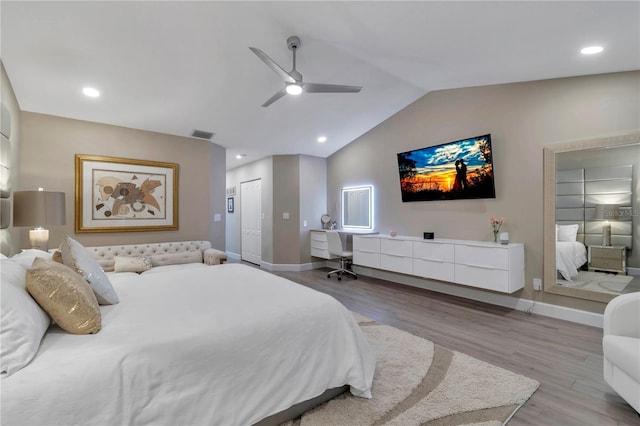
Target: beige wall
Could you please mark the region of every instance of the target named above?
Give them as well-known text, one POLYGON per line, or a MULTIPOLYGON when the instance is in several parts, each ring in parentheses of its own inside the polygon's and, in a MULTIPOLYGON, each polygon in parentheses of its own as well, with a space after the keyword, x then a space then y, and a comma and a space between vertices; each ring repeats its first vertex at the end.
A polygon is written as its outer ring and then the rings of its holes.
MULTIPOLYGON (((189 240, 210 240, 214 247, 223 249, 225 244, 224 201, 225 149, 207 141, 138 130, 27 112, 21 112, 21 119, 20 189, 26 190, 44 186, 46 190, 66 192, 67 226, 51 228, 49 247, 55 247, 60 243, 65 234, 71 235, 83 244, 91 246, 100 245, 189 240), (75 154, 99 155, 177 163, 179 164, 179 229, 175 231, 101 233, 74 234, 75 154), (218 222, 213 221, 214 213, 220 213, 222 220, 218 222)), ((19 247, 28 247, 27 228, 20 231, 19 247)))
POLYGON ((326 181, 327 177, 327 162, 326 158, 310 156, 300 156, 300 216, 302 221, 300 224, 300 237, 299 239, 300 263, 307 263, 319 259, 311 258, 310 251, 310 230, 322 228, 321 216, 327 213, 326 181), (306 219, 308 226, 303 226, 306 219))
POLYGON ((326 158, 301 155, 279 155, 267 158, 227 171, 227 188, 236 187, 235 212, 227 214, 227 251, 239 258, 241 254, 241 221, 240 217, 242 206, 240 194, 240 183, 261 178, 262 184, 262 212, 264 216, 262 223, 262 261, 274 265, 275 270, 280 265, 302 265, 311 263, 309 230, 320 227, 320 216, 326 212, 326 158), (289 219, 283 219, 283 213, 289 213, 289 219))
POLYGON ((273 157, 269 157, 251 163, 244 166, 229 170, 226 175, 226 188, 235 187, 236 193, 233 213, 227 213, 226 249, 232 256, 240 258, 241 254, 241 212, 242 206, 240 192, 240 186, 242 182, 247 182, 260 179, 262 188, 262 239, 261 256, 262 260, 269 263, 273 263, 273 170, 273 157))
POLYGON ((273 264, 300 264, 300 257, 299 237, 300 231, 300 182, 299 178, 300 168, 299 155, 279 155, 273 157, 273 229, 274 241, 278 241, 273 250, 273 264), (289 215, 289 219, 282 218, 285 213, 289 215))
MULTIPOLYGON (((10 178, 13 191, 19 186, 19 169, 18 165, 20 160, 20 143, 21 139, 20 130, 20 109, 12 87, 3 65, 0 62, 0 91, 2 103, 6 106, 10 113, 11 117, 11 139, 10 158, 9 162, 11 166, 10 178)), ((19 251, 18 246, 20 234, 18 229, 10 227, 5 229, 0 229, 0 252, 8 256, 14 254, 19 251)), ((14 197, 11 195, 10 200, 14 197)))
MULTIPOLYGON (((340 187, 373 183, 376 193, 376 227, 383 234, 395 229, 401 235, 421 236, 423 231, 434 231, 437 237, 483 240, 490 240, 492 236, 488 220, 489 216, 505 216, 508 221, 502 230, 510 232, 511 241, 524 243, 526 252, 526 288, 513 296, 525 298, 532 298, 532 278, 543 278, 543 146, 557 142, 604 136, 640 129, 640 71, 438 91, 429 93, 328 158, 327 167, 328 183, 327 190, 329 214, 338 218, 340 187), (402 203, 400 193, 396 153, 462 139, 491 132, 492 137, 497 198, 493 199, 402 203)), ((542 293, 537 300, 602 313, 604 304, 542 293)))

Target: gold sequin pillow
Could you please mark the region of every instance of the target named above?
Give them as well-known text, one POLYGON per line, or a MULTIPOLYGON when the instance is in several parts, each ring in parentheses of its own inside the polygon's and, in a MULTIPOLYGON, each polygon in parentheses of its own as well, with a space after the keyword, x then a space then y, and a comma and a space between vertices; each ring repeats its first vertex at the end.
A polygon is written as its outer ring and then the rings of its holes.
POLYGON ((67 266, 54 261, 41 258, 36 258, 26 274, 26 289, 38 303, 62 329, 73 334, 88 334, 97 333, 101 328, 101 315, 95 295, 88 283, 77 273, 67 266))

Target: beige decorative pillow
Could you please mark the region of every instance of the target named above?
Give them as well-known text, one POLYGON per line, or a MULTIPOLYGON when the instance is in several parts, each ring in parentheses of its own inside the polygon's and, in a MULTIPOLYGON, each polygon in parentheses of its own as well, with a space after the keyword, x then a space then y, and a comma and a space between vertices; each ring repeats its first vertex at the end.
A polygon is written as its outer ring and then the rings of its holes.
POLYGON ((70 268, 54 261, 36 257, 31 268, 26 271, 26 287, 28 292, 62 329, 73 334, 88 334, 97 333, 101 328, 101 315, 96 297, 88 283, 77 273, 70 268))
POLYGON ((130 257, 126 256, 114 256, 114 272, 143 272, 152 268, 151 259, 147 257, 141 256, 130 257))
POLYGON ((151 260, 152 266, 159 266, 179 264, 194 263, 203 263, 203 258, 202 251, 198 250, 196 251, 191 251, 172 253, 157 254, 151 256, 151 260))

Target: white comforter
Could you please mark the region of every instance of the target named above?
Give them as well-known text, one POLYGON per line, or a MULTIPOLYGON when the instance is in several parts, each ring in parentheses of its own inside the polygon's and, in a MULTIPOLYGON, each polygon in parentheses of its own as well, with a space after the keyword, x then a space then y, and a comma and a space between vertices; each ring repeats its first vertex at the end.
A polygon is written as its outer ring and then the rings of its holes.
POLYGON ((556 241, 556 267, 565 280, 571 281, 573 277, 577 276, 579 268, 587 262, 586 246, 580 242, 562 242, 556 241))
POLYGON ((327 389, 349 384, 353 394, 369 398, 376 357, 350 312, 331 297, 266 272, 238 264, 212 266, 198 265, 155 268, 141 275, 131 273, 109 274, 121 301, 118 305, 102 307, 103 327, 97 335, 79 336, 68 334, 54 326, 46 333, 36 358, 28 366, 2 381, 2 425, 117 425, 121 424, 188 425, 240 425, 251 424, 301 401, 317 396, 327 389))

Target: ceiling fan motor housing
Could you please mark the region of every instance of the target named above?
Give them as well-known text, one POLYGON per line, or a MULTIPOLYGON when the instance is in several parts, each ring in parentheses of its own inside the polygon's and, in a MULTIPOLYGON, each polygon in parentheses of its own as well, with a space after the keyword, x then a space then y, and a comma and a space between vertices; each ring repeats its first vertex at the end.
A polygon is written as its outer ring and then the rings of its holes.
POLYGON ((289 50, 293 51, 301 46, 301 41, 299 37, 297 36, 290 36, 287 40, 287 45, 289 49, 289 50))

